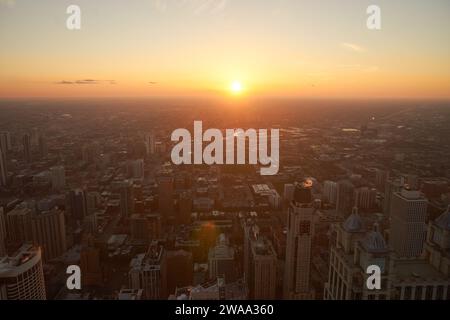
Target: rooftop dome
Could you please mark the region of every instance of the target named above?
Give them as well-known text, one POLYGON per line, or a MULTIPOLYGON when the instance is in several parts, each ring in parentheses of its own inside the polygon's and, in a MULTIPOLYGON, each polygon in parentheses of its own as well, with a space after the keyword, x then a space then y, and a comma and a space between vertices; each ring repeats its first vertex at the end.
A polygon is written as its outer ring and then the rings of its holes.
POLYGON ((343 228, 348 232, 359 232, 363 231, 364 227, 363 221, 362 220, 358 213, 358 210, 355 206, 352 211, 352 213, 346 220, 343 225, 343 228))
POLYGON ((447 208, 447 210, 443 213, 435 220, 435 224, 444 229, 449 230, 450 230, 450 204, 447 208))
POLYGON ((387 251, 387 248, 386 243, 381 233, 375 227, 375 230, 368 233, 362 243, 364 248, 369 252, 383 252, 387 251))

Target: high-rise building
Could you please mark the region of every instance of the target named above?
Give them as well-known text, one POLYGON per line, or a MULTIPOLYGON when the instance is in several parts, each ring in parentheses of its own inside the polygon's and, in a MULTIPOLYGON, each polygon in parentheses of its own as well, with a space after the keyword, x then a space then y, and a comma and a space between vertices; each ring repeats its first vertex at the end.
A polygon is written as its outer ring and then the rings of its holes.
POLYGON ((250 264, 248 278, 249 290, 250 298, 257 300, 272 300, 276 298, 277 278, 277 256, 271 242, 266 237, 262 236, 257 233, 252 233, 255 237, 250 240, 250 246, 251 250, 250 257, 250 264))
POLYGON ((426 234, 426 223, 425 225, 427 210, 427 199, 418 191, 404 189, 400 192, 396 192, 392 195, 390 211, 391 219, 390 244, 399 257, 417 257, 421 255, 426 234))
POLYGON ((424 250, 424 255, 418 258, 402 258, 388 248, 383 237, 379 231, 376 224, 373 231, 366 231, 364 224, 360 216, 354 212, 343 224, 334 227, 337 232, 331 232, 336 235, 332 241, 330 253, 330 265, 328 281, 325 285, 323 297, 327 300, 450 300, 450 287, 448 249, 448 237, 450 214, 446 212, 429 225, 429 231, 424 250), (380 289, 370 290, 367 285, 368 275, 367 270, 368 266, 378 266, 381 272, 380 289))
POLYGON ((176 287, 183 287, 191 285, 193 281, 193 258, 192 253, 187 251, 181 250, 177 250, 175 251, 166 251, 166 254, 164 256, 165 261, 164 264, 166 269, 165 273, 167 276, 167 293, 175 292, 176 287))
POLYGON ((23 151, 24 159, 26 163, 31 163, 32 159, 31 150, 31 139, 29 134, 24 134, 22 138, 23 151))
POLYGON ((0 207, 0 257, 4 256, 7 254, 6 247, 7 236, 6 229, 6 217, 4 214, 3 209, 4 208, 0 207))
POLYGON ((283 198, 284 196, 284 201, 289 202, 293 200, 293 195, 295 188, 296 187, 292 184, 285 184, 284 187, 283 198))
POLYGON ((183 192, 180 196, 178 204, 178 215, 176 220, 178 225, 182 225, 182 224, 186 225, 190 223, 191 219, 192 207, 192 201, 193 201, 192 197, 189 193, 185 192, 183 192))
POLYGON ((50 169, 51 176, 52 188, 55 190, 60 190, 64 189, 66 184, 65 175, 65 170, 64 166, 55 166, 50 169))
POLYGON ((313 217, 315 212, 310 185, 305 182, 296 185, 294 195, 294 199, 290 204, 288 211, 287 236, 285 271, 284 288, 284 295, 285 299, 314 299, 314 292, 310 285, 311 253, 312 240, 314 233, 314 224, 313 217))
POLYGON ((158 188, 159 210, 164 221, 165 221, 174 216, 173 192, 174 182, 173 178, 170 174, 166 174, 158 177, 158 188))
POLYGON ((121 216, 124 217, 130 217, 134 212, 134 201, 133 184, 131 180, 126 180, 124 181, 123 181, 120 187, 120 208, 121 216))
POLYGON ((342 180, 337 183, 336 207, 336 214, 342 218, 346 218, 351 211, 354 205, 354 186, 350 181, 346 180, 342 180))
POLYGON ((67 197, 68 206, 70 207, 70 211, 72 219, 76 221, 83 221, 84 218, 87 214, 87 195, 85 190, 81 189, 75 189, 68 192, 67 197))
POLYGON ((33 211, 24 204, 18 205, 12 210, 7 213, 7 221, 8 239, 15 243, 21 243, 29 241, 32 241, 32 237, 30 220, 33 213, 33 211))
POLYGON ((64 211, 55 208, 52 210, 43 212, 32 215, 30 222, 33 242, 42 248, 43 260, 47 262, 52 259, 59 257, 65 253, 67 249, 66 238, 65 220, 64 211))
POLYGON ((391 202, 392 197, 395 192, 400 192, 404 186, 405 185, 404 178, 405 177, 401 177, 397 179, 390 179, 386 181, 386 184, 384 190, 383 208, 383 212, 386 216, 390 216, 391 202))
POLYGON ((163 299, 167 299, 168 295, 166 290, 167 280, 165 272, 164 257, 165 252, 162 246, 160 246, 157 242, 153 242, 149 247, 148 251, 144 254, 140 254, 133 258, 130 264, 129 279, 130 289, 143 289, 144 293, 146 299, 154 300, 163 299))
POLYGON ((216 246, 210 248, 208 255, 209 273, 210 279, 214 279, 220 276, 224 276, 226 281, 231 282, 235 281, 237 278, 237 274, 235 256, 235 252, 233 248, 229 245, 229 241, 225 234, 220 234, 217 240, 216 246))
POLYGON ((94 237, 90 234, 84 234, 82 240, 80 255, 80 267, 82 274, 82 286, 97 286, 102 284, 102 271, 100 263, 100 249, 94 246, 94 237))
POLYGON ((156 139, 155 141, 155 136, 152 132, 150 133, 145 134, 145 142, 147 150, 147 154, 152 155, 156 154, 155 153, 155 147, 156 139))
POLYGON ((7 168, 6 155, 6 151, 0 145, 0 186, 6 186, 7 184, 7 168))
POLYGON ((30 244, 25 244, 11 257, 0 257, 0 300, 46 300, 46 294, 44 276, 41 258, 41 251, 39 247, 35 247, 30 244))
POLYGON ((4 131, 2 132, 0 132, 0 149, 1 147, 4 151, 6 153, 12 149, 12 145, 11 136, 10 132, 4 131))
POLYGON ((385 191, 386 183, 389 178, 389 171, 380 169, 376 169, 375 172, 375 183, 376 187, 380 192, 384 192, 385 191))
POLYGON ((391 293, 390 274, 391 272, 390 253, 383 237, 376 227, 374 231, 367 231, 365 225, 356 208, 354 208, 352 214, 341 224, 334 226, 334 238, 330 250, 330 258, 328 282, 324 285, 324 300, 385 300, 390 299, 391 293), (366 283, 368 276, 366 272, 368 266, 375 265, 380 267, 381 273, 381 281, 382 285, 380 290, 371 290, 367 287, 366 283))
POLYGON ((372 188, 364 187, 359 188, 355 189, 354 194, 355 202, 355 206, 361 209, 371 209, 375 207, 376 201, 376 197, 377 193, 376 189, 372 188))
POLYGON ((324 182, 323 193, 323 200, 331 204, 336 204, 337 194, 337 183, 333 181, 326 181, 324 182))

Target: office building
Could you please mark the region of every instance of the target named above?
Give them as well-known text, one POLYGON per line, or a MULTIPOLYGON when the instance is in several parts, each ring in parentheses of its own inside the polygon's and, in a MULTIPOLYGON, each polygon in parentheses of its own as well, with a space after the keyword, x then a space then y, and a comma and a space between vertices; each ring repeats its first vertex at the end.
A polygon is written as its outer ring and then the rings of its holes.
POLYGON ((49 211, 46 211, 32 215, 30 222, 33 242, 42 248, 42 258, 45 263, 64 254, 67 250, 66 237, 65 220, 64 211, 55 208, 49 211))
POLYGON ((391 217, 390 244, 399 257, 417 257, 421 255, 426 234, 427 199, 418 191, 403 189, 402 191, 393 193, 391 201, 390 213, 391 217))
POLYGON ((288 209, 287 240, 286 251, 285 272, 284 287, 283 294, 285 299, 314 299, 314 292, 310 285, 311 253, 312 240, 314 233, 314 222, 313 220, 315 211, 311 191, 311 186, 304 182, 297 184, 294 194, 294 198, 288 209))
POLYGON ((44 276, 41 258, 41 251, 39 247, 36 247, 30 244, 24 244, 13 256, 0 257, 0 300, 46 300, 46 294, 44 276))

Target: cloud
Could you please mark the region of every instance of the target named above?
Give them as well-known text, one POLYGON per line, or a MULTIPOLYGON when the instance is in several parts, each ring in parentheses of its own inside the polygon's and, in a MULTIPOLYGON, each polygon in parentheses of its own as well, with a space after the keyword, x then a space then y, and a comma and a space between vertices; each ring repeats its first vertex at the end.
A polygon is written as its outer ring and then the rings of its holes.
POLYGON ((345 43, 341 43, 341 46, 345 48, 359 53, 367 51, 366 50, 366 49, 358 45, 357 44, 344 42, 345 43))
POLYGON ((10 8, 14 7, 16 3, 16 1, 14 0, 0 0, 0 6, 6 6, 10 8))
POLYGON ((116 81, 114 80, 106 80, 86 79, 80 79, 82 80, 77 80, 71 81, 63 80, 56 82, 55 83, 55 84, 66 85, 94 85, 104 83, 108 83, 112 85, 116 84, 116 81))
POLYGON ((152 81, 147 82, 151 85, 155 85, 159 83, 154 81, 152 81))

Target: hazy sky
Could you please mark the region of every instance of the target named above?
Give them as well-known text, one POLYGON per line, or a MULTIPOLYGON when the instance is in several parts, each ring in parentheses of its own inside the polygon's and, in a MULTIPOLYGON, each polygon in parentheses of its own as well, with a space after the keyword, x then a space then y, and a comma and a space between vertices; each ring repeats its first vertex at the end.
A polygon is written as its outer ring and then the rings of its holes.
POLYGON ((230 83, 240 80, 248 96, 351 97, 417 97, 450 98, 450 0, 309 0, 38 0, 0 0, 0 97, 132 96, 187 96, 210 95, 227 96, 230 83), (366 7, 371 4, 380 5, 382 12, 382 31, 371 31, 366 28, 366 7), (78 31, 66 30, 66 7, 71 4, 80 5, 82 12, 82 28, 78 31))

